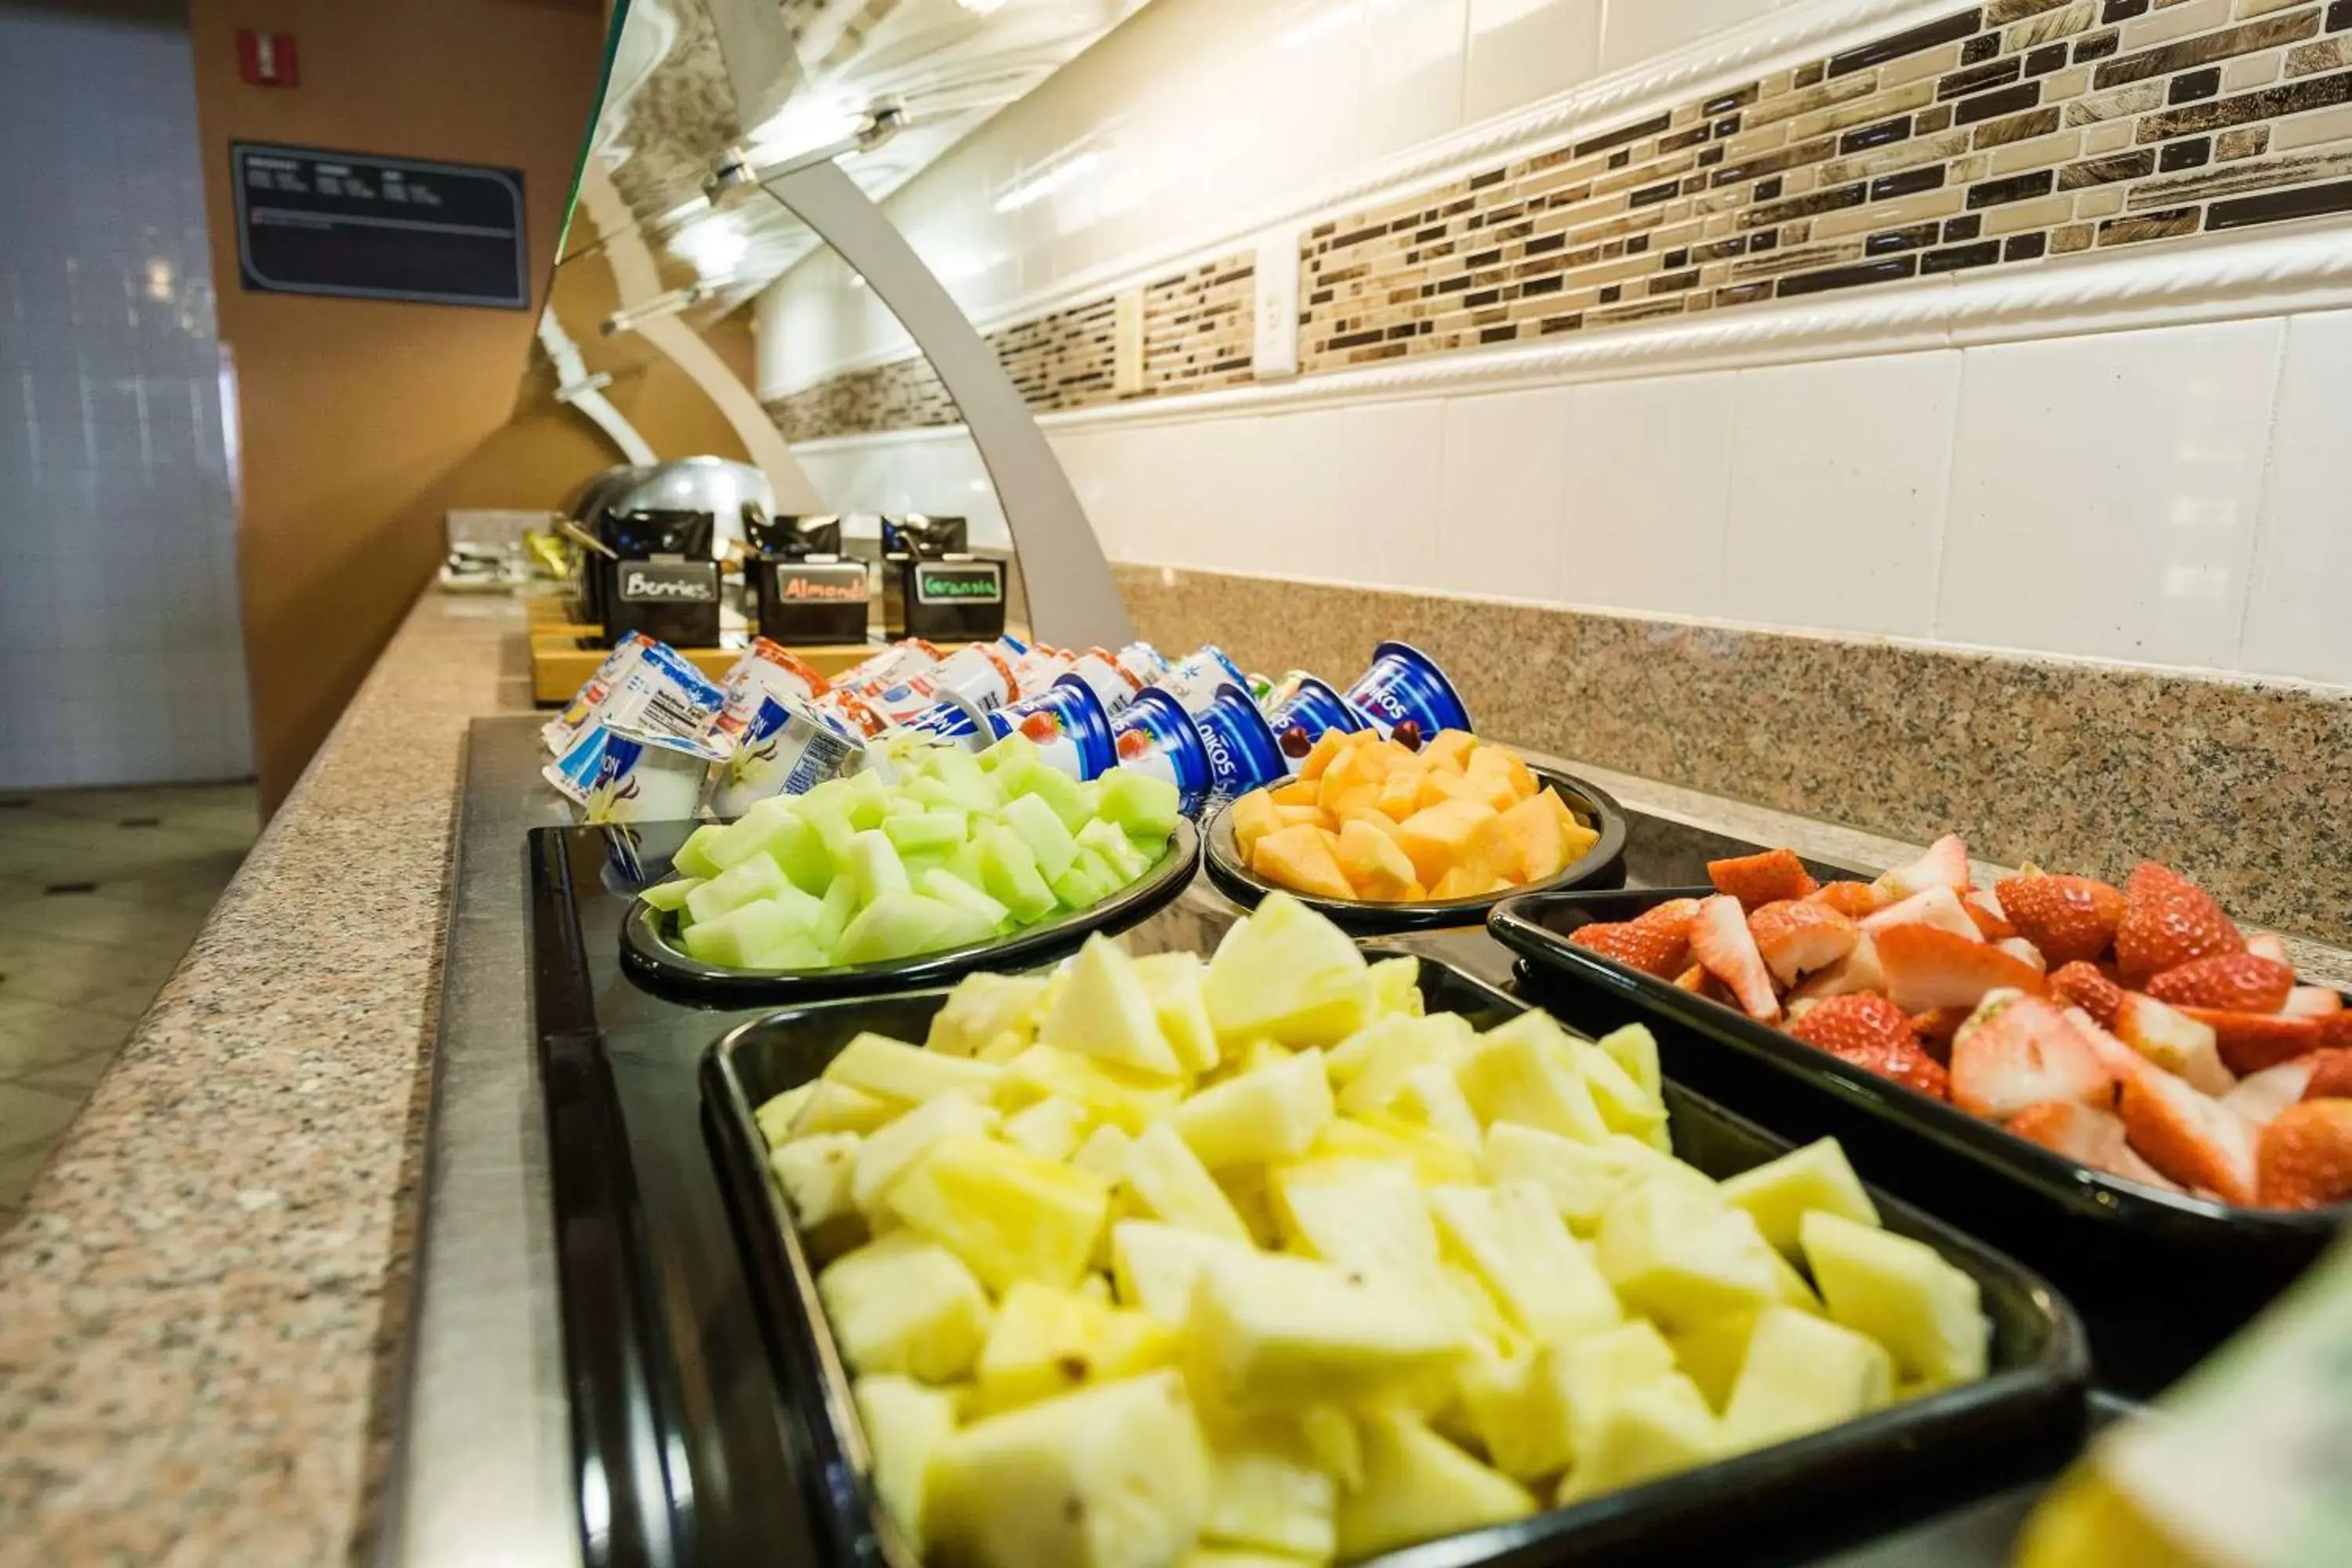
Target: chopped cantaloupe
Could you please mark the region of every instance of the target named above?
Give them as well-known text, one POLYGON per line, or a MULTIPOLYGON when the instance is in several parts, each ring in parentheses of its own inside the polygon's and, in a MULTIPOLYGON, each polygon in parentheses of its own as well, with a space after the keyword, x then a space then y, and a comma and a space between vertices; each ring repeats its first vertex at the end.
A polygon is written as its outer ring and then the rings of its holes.
POLYGON ((1297 776, 1300 781, 1310 783, 1318 779, 1343 749, 1349 732, 1331 729, 1317 740, 1301 763, 1297 776))
POLYGON ((1430 767, 1464 771, 1469 757, 1479 745, 1477 739, 1468 731, 1457 730, 1444 730, 1428 741, 1420 754, 1430 767))
MULTIPOLYGON (((1493 843, 1498 815, 1489 808, 1468 802, 1444 802, 1419 811, 1401 824, 1402 841, 1420 880, 1434 889, 1451 870, 1477 857, 1484 859, 1493 843)), ((1494 872, 1480 876, 1477 885, 1481 891, 1494 872)))
POLYGON ((1384 777, 1374 805, 1377 812, 1391 820, 1400 821, 1412 814, 1418 807, 1418 797, 1423 773, 1399 770, 1384 777))
POLYGON ((1320 826, 1325 819, 1321 809, 1312 805, 1277 805, 1275 808, 1279 826, 1320 826))
POLYGON ((1349 820, 1340 829, 1338 860, 1341 871, 1352 886, 1356 897, 1373 901, 1400 901, 1417 882, 1417 870, 1399 841, 1370 824, 1376 812, 1349 820))
POLYGON ((1540 797, 1529 796, 1501 814, 1498 831, 1510 854, 1511 870, 1522 883, 1542 881, 1559 873, 1571 860, 1567 832, 1558 815, 1540 797))
POLYGON ((1308 822, 1289 826, 1257 841, 1251 858, 1252 869, 1259 876, 1282 887, 1323 897, 1353 900, 1357 896, 1320 828, 1308 822))
POLYGON ((1296 779, 1271 788, 1268 793, 1276 805, 1315 805, 1318 801, 1318 786, 1313 781, 1296 779))
POLYGON ((1438 900, 1478 897, 1490 890, 1493 879, 1465 865, 1457 865, 1448 868, 1430 892, 1430 898, 1438 900))
POLYGON ((1269 791, 1262 788, 1248 792, 1235 801, 1230 812, 1236 847, 1245 859, 1250 856, 1255 841, 1283 826, 1269 791))

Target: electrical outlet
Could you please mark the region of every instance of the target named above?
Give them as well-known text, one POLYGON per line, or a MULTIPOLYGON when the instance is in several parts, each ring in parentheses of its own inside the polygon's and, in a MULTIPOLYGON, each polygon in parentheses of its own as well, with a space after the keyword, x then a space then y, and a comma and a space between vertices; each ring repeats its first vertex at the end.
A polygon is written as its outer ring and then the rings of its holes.
POLYGON ((1139 394, 1145 389, 1144 294, 1139 287, 1118 294, 1115 299, 1114 334, 1114 393, 1119 396, 1139 394))
POLYGON ((1299 271, 1298 232, 1294 226, 1268 231, 1258 237, 1255 267, 1255 320, 1254 374, 1257 379, 1277 379, 1298 374, 1299 271))

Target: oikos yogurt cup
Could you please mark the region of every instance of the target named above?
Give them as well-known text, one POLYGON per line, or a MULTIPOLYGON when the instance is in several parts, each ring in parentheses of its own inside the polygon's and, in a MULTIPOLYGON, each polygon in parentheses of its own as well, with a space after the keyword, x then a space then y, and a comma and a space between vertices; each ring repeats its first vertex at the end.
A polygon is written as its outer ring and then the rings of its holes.
POLYGON ((714 815, 726 819, 740 816, 761 799, 803 794, 829 779, 847 776, 859 769, 866 750, 862 742, 840 734, 804 702, 771 696, 765 700, 731 754, 716 770, 710 804, 714 815))
POLYGON ((1147 688, 1113 721, 1114 748, 1118 764, 1164 778, 1178 787, 1181 809, 1188 816, 1196 816, 1208 802, 1213 784, 1208 752, 1192 719, 1167 692, 1147 688))
POLYGON ((1265 716, 1244 686, 1229 683, 1219 688, 1206 708, 1191 715, 1210 764, 1212 795, 1218 800, 1229 800, 1285 777, 1288 772, 1284 756, 1265 716))
POLYGON ((1174 663, 1151 683, 1171 695, 1189 712, 1197 715, 1216 702, 1220 688, 1230 683, 1248 695, 1248 679, 1234 662, 1214 645, 1204 645, 1200 650, 1174 663))
POLYGON ((1370 728, 1371 721, 1327 683, 1312 676, 1299 676, 1285 680, 1290 690, 1268 713, 1268 723, 1284 755, 1287 771, 1295 773, 1317 740, 1328 731, 1356 732, 1370 728))
POLYGON ((1466 708, 1441 668, 1419 649, 1402 642, 1384 642, 1375 646, 1373 664, 1347 689, 1346 700, 1370 720, 1374 728, 1386 737, 1409 721, 1423 742, 1445 729, 1469 731, 1472 727, 1466 708))

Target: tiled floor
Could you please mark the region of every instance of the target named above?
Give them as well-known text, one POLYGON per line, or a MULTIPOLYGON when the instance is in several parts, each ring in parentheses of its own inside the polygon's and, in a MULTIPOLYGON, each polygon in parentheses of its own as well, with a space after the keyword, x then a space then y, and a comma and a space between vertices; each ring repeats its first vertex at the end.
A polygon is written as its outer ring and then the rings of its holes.
POLYGON ((227 784, 0 795, 0 1227, 11 1219, 40 1167, 184 951, 257 837, 255 792, 250 784, 227 784))

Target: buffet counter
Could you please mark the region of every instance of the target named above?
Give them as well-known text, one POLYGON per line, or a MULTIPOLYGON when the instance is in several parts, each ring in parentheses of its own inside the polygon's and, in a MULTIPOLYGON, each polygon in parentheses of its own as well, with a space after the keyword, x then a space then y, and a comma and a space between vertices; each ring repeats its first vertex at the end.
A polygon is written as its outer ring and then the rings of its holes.
MULTIPOLYGON (((407 1561, 548 1562, 577 1559, 556 1311, 545 1248, 543 1139, 519 968, 471 958, 445 968, 456 856, 494 873, 457 905, 473 953, 521 952, 522 830, 562 819, 552 794, 538 786, 532 727, 505 722, 467 732, 475 719, 530 709, 526 619, 519 604, 429 594, 420 601, 61 1145, 0 1250, 0 1536, 38 1561, 314 1562, 386 1552, 407 1561), (395 1489, 393 1459, 410 1388, 424 1389, 410 1464, 395 1489), (429 1289, 415 1268, 428 1210, 437 1240, 429 1289)), ((1853 866, 1900 864, 1914 847, 1573 763, 1635 811, 1853 866)), ((2297 943, 2298 966, 2339 983, 2352 973, 2345 953, 2297 943)))

